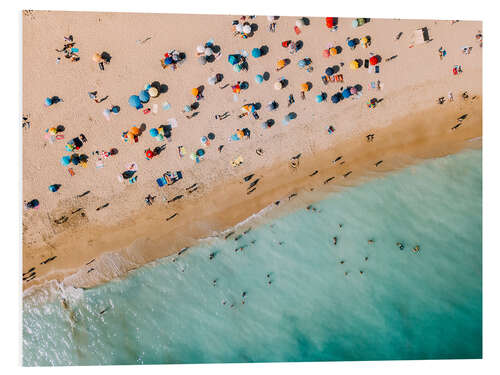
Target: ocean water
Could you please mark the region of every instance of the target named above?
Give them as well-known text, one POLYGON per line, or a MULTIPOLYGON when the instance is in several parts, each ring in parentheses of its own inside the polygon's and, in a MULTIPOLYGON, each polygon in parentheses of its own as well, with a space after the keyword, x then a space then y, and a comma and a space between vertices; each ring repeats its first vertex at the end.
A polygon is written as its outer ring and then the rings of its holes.
POLYGON ((132 272, 127 278, 88 290, 50 288, 24 298, 23 331, 23 362, 24 366, 293 361, 324 361, 479 358, 482 354, 482 150, 468 151, 423 163, 332 195, 314 205, 316 211, 302 209, 257 227, 239 239, 205 241, 172 262, 171 256, 132 272), (68 307, 64 308, 59 295, 66 297, 68 307), (395 242, 401 242, 406 246, 401 251, 395 242), (411 251, 416 244, 421 247, 418 253, 411 251), (208 260, 211 252, 216 252, 214 259, 208 260), (337 237, 337 246, 332 241, 333 235, 337 237), (242 252, 233 250, 244 245, 242 252))

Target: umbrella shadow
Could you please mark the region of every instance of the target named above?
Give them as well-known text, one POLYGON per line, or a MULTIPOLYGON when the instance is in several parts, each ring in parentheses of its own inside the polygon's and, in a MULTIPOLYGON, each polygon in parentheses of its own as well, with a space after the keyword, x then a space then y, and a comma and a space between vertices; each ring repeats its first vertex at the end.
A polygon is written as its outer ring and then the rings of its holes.
POLYGON ((272 127, 275 123, 275 120, 273 119, 269 119, 265 121, 265 123, 268 128, 272 127))
POLYGON ((139 128, 139 134, 138 134, 139 136, 143 134, 142 133, 146 130, 146 124, 144 123, 142 123, 139 128))
POLYGON ((203 95, 204 87, 205 89, 204 85, 201 85, 197 87, 198 93, 199 95, 203 95))
POLYGON ((289 82, 286 78, 284 78, 280 80, 281 84, 282 84, 282 88, 286 88, 288 86, 289 82))
POLYGON ((257 103, 253 103, 253 107, 254 106, 256 110, 260 110, 261 108, 261 103, 259 102, 255 102, 257 103))
POLYGON ((312 83, 308 81, 309 82, 306 82, 307 87, 308 85, 308 91, 309 91, 313 88, 313 84, 312 83))
POLYGON ((333 67, 332 65, 333 73, 334 74, 335 74, 339 72, 340 71, 340 67, 338 65, 334 65, 333 67))
POLYGON ((257 24, 255 23, 253 23, 250 25, 251 29, 251 35, 253 35, 257 30, 258 32, 258 28, 259 28, 257 24))
POLYGON ((291 120, 296 118, 297 116, 298 115, 294 112, 290 112, 288 115, 289 119, 291 119, 291 120))
POLYGON ((301 19, 303 22, 305 26, 309 26, 310 24, 310 19, 306 17, 302 17, 301 19))
POLYGON ((63 125, 59 125, 56 127, 56 131, 57 133, 62 132, 66 129, 65 128, 63 125))
POLYGON ((198 103, 200 102, 193 102, 195 103, 191 104, 191 109, 194 110, 198 109, 200 104, 198 103))
POLYGON ((245 90, 249 88, 249 83, 246 81, 240 82, 240 88, 241 90, 245 90))
POLYGON ((302 40, 298 40, 295 44, 296 50, 297 52, 301 50, 302 49, 304 44, 302 40))
POLYGON ((119 151, 117 150, 119 149, 113 148, 110 150, 110 154, 113 155, 117 155, 119 151))
POLYGON ((361 92, 363 90, 363 86, 359 84, 357 84, 353 86, 358 92, 361 92))
POLYGON ((221 81, 224 79, 224 75, 221 73, 217 73, 215 77, 216 77, 216 83, 222 82, 221 81))
POLYGON ((340 46, 335 46, 337 47, 333 47, 336 49, 337 53, 337 54, 341 54, 343 50, 344 49, 340 46))
POLYGON ((265 56, 269 51, 269 47, 266 45, 264 45, 260 47, 260 50, 261 56, 265 56))
POLYGON ((52 96, 51 98, 52 104, 56 104, 63 101, 60 97, 56 96, 52 96))
POLYGON ((267 81, 270 79, 270 73, 268 72, 264 72, 263 74, 263 78, 266 82, 267 81))

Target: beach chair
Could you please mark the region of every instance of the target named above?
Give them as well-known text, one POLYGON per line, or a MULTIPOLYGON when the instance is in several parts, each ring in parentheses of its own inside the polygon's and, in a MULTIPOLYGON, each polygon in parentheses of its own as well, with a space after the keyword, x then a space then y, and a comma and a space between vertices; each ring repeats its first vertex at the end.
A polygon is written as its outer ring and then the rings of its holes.
POLYGON ((156 179, 156 181, 159 187, 163 187, 163 186, 167 185, 167 181, 163 175, 161 178, 156 179))

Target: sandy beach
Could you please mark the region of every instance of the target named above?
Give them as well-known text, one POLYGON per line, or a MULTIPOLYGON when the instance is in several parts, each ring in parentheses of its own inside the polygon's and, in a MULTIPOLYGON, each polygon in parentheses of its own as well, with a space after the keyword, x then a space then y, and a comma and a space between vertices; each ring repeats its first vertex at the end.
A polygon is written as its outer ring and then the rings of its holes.
POLYGON ((482 22, 374 19, 354 29, 350 18, 339 18, 337 31, 329 31, 323 18, 310 18, 298 36, 293 29, 299 17, 279 17, 275 32, 268 32, 269 19, 261 15, 247 21, 259 27, 246 39, 234 36, 230 24, 241 16, 215 16, 32 11, 23 14, 23 113, 31 124, 23 130, 23 200, 38 199, 39 208, 23 211, 23 273, 35 267, 36 276, 22 283, 25 289, 52 280, 64 281, 65 285, 88 288, 121 276, 132 269, 195 244, 198 239, 219 234, 268 206, 274 208, 273 215, 304 207, 325 194, 431 158, 454 153, 469 147, 481 148, 482 129, 482 48, 474 36, 482 31, 482 22), (139 111, 129 105, 127 100, 154 80, 167 85, 169 89, 143 106, 148 109, 158 104, 157 113, 139 111), (72 154, 64 149, 67 142, 83 133, 87 140, 78 152, 89 156, 87 167, 60 165, 61 157, 72 154), (227 55, 265 46, 269 49, 263 57, 247 57, 248 71, 234 72, 227 55), (222 50, 217 60, 201 66, 195 48, 211 39, 222 50), (163 69, 160 60, 172 48, 187 54, 176 70, 163 69), (349 66, 353 59, 370 59, 370 53, 381 57, 378 74, 362 67, 353 71, 349 66), (176 122, 170 141, 157 141, 148 134, 151 128, 176 122), (72 35, 80 60, 72 62, 56 51, 65 44, 64 36, 72 35), (204 85, 196 116, 188 119, 182 108, 195 102, 191 89, 204 85), (360 94, 332 104, 330 97, 341 89, 361 85, 360 94), (183 178, 172 185, 159 187, 155 181, 167 171, 182 171, 183 178), (329 66, 339 66, 344 82, 323 83, 321 77, 329 66), (123 142, 121 133, 142 124, 147 128, 134 144, 123 142), (261 103, 258 120, 249 115, 238 119, 243 104, 261 103), (427 26, 431 41, 413 46, 412 32, 427 26), (131 162, 137 164, 134 184, 117 179, 131 162), (370 37, 371 45, 350 50, 345 39, 370 37), (292 55, 281 45, 284 40, 302 41, 303 47, 292 55), (51 141, 46 129, 64 125, 64 139, 51 141), (228 142, 230 136, 243 127, 251 131, 250 139, 228 142), (112 57, 101 71, 92 55, 106 51, 112 57), (144 151, 165 144, 167 148, 149 161, 144 151), (235 96, 230 88, 239 81, 248 82, 249 87, 235 96), (331 46, 342 46, 341 53, 325 58, 321 52, 331 46), (102 111, 118 105, 121 111, 107 120, 102 111), (189 155, 202 147, 206 154, 198 164, 189 155), (209 146, 202 146, 200 138, 212 132, 216 135, 209 146), (312 72, 298 66, 298 60, 311 58, 312 72), (45 107, 45 97, 59 96, 64 101, 45 107), (94 91, 108 99, 96 104, 87 93, 94 91), (118 153, 101 160, 96 152, 118 149, 118 153), (215 85, 208 84, 208 77, 221 73, 224 79, 215 85), (276 61, 290 58, 290 64, 277 73, 276 61), (270 78, 258 85, 253 77, 268 71, 270 78), (303 101, 300 96, 301 83, 312 84, 303 101), (272 99, 279 103, 278 110, 270 112, 265 107, 272 99), (284 77, 287 87, 275 91, 274 84, 284 77), (284 126, 282 119, 292 111, 297 117, 284 126), (264 130, 260 124, 271 118, 276 124, 264 130), (318 104, 315 96, 325 92, 329 98, 318 104), (149 194, 156 197, 150 207, 143 200, 149 194), (373 98, 379 99, 375 108, 369 108, 366 103, 373 98), (222 121, 214 117, 227 111, 231 115, 222 121), (179 157, 178 146, 184 146, 187 155, 179 157), (235 167, 230 163, 241 156, 243 163, 235 167), (452 68, 459 65, 463 72, 454 76, 452 68), (60 184, 59 191, 50 192, 49 185, 60 184), (370 83, 380 81, 380 89, 372 88, 370 83), (462 53, 463 47, 472 47, 469 54, 462 53), (296 101, 287 106, 290 93, 296 101), (248 186, 258 178, 251 193, 248 186), (441 60, 439 48, 447 51, 441 60), (441 96, 446 99, 441 105, 436 102, 441 96), (330 125, 336 130, 330 135, 327 130, 330 125), (245 183, 244 177, 253 174, 253 178, 245 183), (197 183, 195 192, 187 188, 197 183), (76 174, 67 173, 71 166, 76 174), (163 110, 165 101, 171 106, 163 110))

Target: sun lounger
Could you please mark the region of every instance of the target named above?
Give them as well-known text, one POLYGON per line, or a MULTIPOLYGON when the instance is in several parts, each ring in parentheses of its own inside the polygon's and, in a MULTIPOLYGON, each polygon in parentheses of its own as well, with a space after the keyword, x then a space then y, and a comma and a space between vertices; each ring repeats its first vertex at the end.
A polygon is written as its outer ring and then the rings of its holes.
POLYGON ((163 187, 163 186, 167 185, 167 182, 164 176, 163 176, 160 178, 156 179, 156 181, 159 187, 163 187))
POLYGON ((71 176, 74 176, 75 174, 74 170, 72 168, 68 168, 68 171, 71 176))

